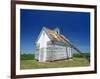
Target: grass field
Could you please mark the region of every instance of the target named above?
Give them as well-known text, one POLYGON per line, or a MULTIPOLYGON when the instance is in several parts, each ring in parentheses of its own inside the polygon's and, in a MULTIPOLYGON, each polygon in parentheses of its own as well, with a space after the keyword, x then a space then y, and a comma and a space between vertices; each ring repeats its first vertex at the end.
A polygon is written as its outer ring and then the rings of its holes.
POLYGON ((26 60, 28 59, 21 59, 21 65, 20 63, 21 69, 33 69, 46 68, 54 68, 67 67, 80 67, 89 66, 90 65, 88 61, 84 58, 80 57, 74 57, 71 59, 62 60, 50 62, 39 62, 35 60, 30 59, 26 60))

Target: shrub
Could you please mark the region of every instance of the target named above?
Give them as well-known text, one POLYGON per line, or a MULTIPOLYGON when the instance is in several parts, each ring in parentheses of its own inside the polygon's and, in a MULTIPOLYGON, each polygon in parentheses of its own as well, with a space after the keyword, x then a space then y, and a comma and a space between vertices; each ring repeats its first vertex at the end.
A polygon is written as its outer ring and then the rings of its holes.
POLYGON ((76 53, 72 55, 74 56, 72 57, 83 57, 90 58, 90 53, 85 53, 79 54, 81 53, 76 53))
POLYGON ((21 54, 21 60, 33 60, 35 56, 33 55, 35 54, 21 54))

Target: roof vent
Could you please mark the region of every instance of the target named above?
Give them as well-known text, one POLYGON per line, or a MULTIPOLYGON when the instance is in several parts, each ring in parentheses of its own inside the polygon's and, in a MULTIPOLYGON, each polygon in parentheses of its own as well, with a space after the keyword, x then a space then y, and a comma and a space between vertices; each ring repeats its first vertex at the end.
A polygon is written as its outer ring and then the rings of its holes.
POLYGON ((60 34, 60 31, 58 27, 53 30, 59 34, 60 34))

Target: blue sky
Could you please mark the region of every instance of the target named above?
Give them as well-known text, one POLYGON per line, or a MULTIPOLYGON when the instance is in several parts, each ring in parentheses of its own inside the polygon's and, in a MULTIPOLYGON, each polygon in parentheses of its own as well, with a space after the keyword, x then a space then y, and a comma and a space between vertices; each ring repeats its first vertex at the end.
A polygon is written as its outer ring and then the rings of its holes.
POLYGON ((89 52, 90 48, 90 13, 86 12, 77 12, 61 11, 56 11, 40 10, 33 10, 25 9, 21 9, 20 14, 21 12, 21 22, 20 27, 21 25, 20 40, 20 48, 21 46, 20 50, 25 53, 33 53, 35 50, 35 42, 43 26, 47 27, 48 28, 53 29, 57 27, 60 29, 60 33, 64 35, 66 37, 78 48, 82 51, 85 52, 89 52))

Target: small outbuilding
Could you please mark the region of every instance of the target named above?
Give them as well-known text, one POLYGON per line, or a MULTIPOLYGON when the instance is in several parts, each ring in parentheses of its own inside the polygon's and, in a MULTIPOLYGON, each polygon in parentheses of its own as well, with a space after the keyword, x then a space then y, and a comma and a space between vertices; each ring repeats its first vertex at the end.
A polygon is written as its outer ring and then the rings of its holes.
POLYGON ((59 28, 53 29, 54 30, 44 27, 43 27, 36 41, 36 46, 35 59, 39 61, 40 62, 51 61, 64 59, 68 59, 73 57, 72 48, 72 46, 68 43, 70 42, 65 36, 61 34, 59 28))

